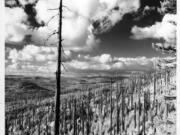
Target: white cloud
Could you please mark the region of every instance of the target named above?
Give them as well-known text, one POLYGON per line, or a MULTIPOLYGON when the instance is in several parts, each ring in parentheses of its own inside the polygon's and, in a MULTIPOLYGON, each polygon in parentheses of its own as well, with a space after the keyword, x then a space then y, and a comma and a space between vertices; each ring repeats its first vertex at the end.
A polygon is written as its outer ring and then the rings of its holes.
MULTIPOLYGON (((12 41, 17 42, 21 42, 24 38, 26 34, 31 34, 32 36, 31 38, 34 44, 38 45, 42 45, 48 39, 49 35, 53 33, 58 31, 58 26, 59 22, 58 15, 58 10, 48 10, 51 9, 58 8, 59 4, 59 0, 49 0, 43 1, 45 0, 39 0, 36 5, 35 8, 37 12, 36 18, 38 22, 43 22, 48 25, 34 29, 29 29, 29 27, 22 22, 27 22, 27 15, 25 14, 23 9, 19 8, 18 9, 19 12, 16 12, 17 9, 13 8, 12 9, 8 8, 6 8, 6 15, 8 19, 7 18, 6 27, 7 31, 6 32, 6 41, 8 42, 12 41), (18 16, 14 18, 10 16, 18 16), (50 19, 54 16, 55 16, 52 20, 50 19), (13 24, 12 22, 13 19, 13 24)), ((77 51, 86 50, 84 51, 89 51, 99 43, 99 39, 96 39, 92 32, 91 23, 87 18, 91 17, 92 13, 95 13, 95 9, 98 2, 99 1, 93 0, 82 1, 78 0, 80 1, 66 1, 65 4, 67 4, 68 8, 73 10, 74 11, 64 10, 63 15, 63 16, 67 16, 63 20, 63 33, 62 31, 64 41, 63 45, 65 49, 67 49, 77 51)), ((55 34, 45 43, 50 45, 53 44, 53 45, 58 43, 58 39, 57 34, 55 34)), ((21 0, 23 5, 27 3, 28 2, 21 0)))
POLYGON ((131 38, 139 40, 140 39, 150 38, 162 40, 162 39, 164 40, 163 43, 158 43, 156 44, 160 44, 161 47, 165 47, 166 48, 170 46, 171 47, 176 48, 176 26, 177 24, 176 15, 172 14, 166 14, 163 19, 162 22, 157 22, 153 25, 148 27, 141 28, 141 27, 134 26, 131 31, 133 35, 131 38))
POLYGON ((25 62, 23 63, 14 63, 6 66, 6 74, 14 74, 29 75, 42 75, 40 76, 44 75, 51 76, 55 74, 56 68, 56 63, 54 62, 45 64, 37 65, 32 64, 32 63, 25 62))
POLYGON ((67 57, 71 57, 71 51, 67 50, 64 51, 64 52, 67 57))
POLYGON ((112 68, 117 69, 121 69, 125 68, 125 66, 124 62, 120 61, 116 62, 112 65, 112 68))
POLYGON ((16 63, 18 57, 18 53, 16 49, 12 49, 14 50, 7 50, 9 51, 9 55, 8 58, 12 60, 12 63, 16 63))
POLYGON ((42 66, 38 66, 37 69, 38 72, 43 73, 43 72, 46 73, 55 73, 55 72, 57 68, 57 64, 56 63, 51 61, 52 62, 49 62, 46 64, 42 66))
POLYGON ((86 56, 80 55, 77 56, 79 57, 75 60, 70 61, 66 62, 66 65, 70 70, 78 72, 97 72, 101 73, 98 71, 105 72, 109 72, 128 71, 150 71, 154 69, 154 62, 156 58, 151 58, 141 57, 133 58, 115 57, 110 56, 112 55, 106 54, 101 54, 103 55, 91 57, 90 55, 84 55, 86 56))
POLYGON ((104 63, 111 62, 112 59, 110 54, 102 54, 99 59, 101 63, 104 63))
POLYGON ((19 61, 23 61, 30 62, 28 61, 35 62, 50 61, 48 60, 55 61, 56 59, 57 54, 56 51, 56 47, 50 47, 40 46, 40 47, 33 45, 29 45, 25 46, 22 50, 17 51, 16 49, 11 49, 9 52, 8 60, 9 58, 12 62, 13 63, 17 63, 19 61))
POLYGON ((73 60, 71 61, 66 63, 66 64, 69 70, 70 69, 72 71, 76 70, 81 71, 86 70, 84 71, 94 70, 92 71, 97 71, 102 70, 100 71, 106 70, 104 71, 109 70, 110 70, 110 66, 109 65, 104 63, 103 65, 103 63, 99 63, 94 61, 90 62, 85 61, 73 60))
MULTIPOLYGON (((40 47, 33 45, 26 45, 22 50, 10 49, 8 55, 9 53, 6 65, 6 73, 19 73, 23 74, 43 73, 47 73, 51 74, 55 72, 57 63, 56 60, 56 55, 57 57, 56 50, 58 48, 54 47, 46 47, 42 46, 40 47)), ((69 51, 69 55, 71 54, 69 51)))
MULTIPOLYGON (((113 57, 109 54, 104 54, 97 56, 83 55, 79 55, 75 58, 71 60, 65 61, 64 65, 67 68, 68 72, 79 73, 98 73, 96 74, 103 73, 117 72, 134 71, 150 71, 154 69, 154 62, 157 58, 149 58, 143 57, 131 58, 117 57, 113 57)), ((56 56, 54 53, 54 48, 44 47, 39 47, 31 45, 29 45, 22 50, 18 51, 14 49, 10 50, 8 59, 12 62, 8 62, 6 66, 6 71, 9 72, 21 71, 31 73, 29 72, 53 73, 56 71, 57 62, 56 60, 56 56), (35 52, 37 53, 32 53, 35 52)), ((71 52, 66 52, 67 55, 71 56, 71 52)), ((64 72, 64 67, 62 67, 62 71, 64 72)))
MULTIPOLYGON (((155 64, 162 58, 153 58, 139 57, 133 58, 117 57, 113 57, 109 54, 104 54, 97 56, 84 55, 80 54, 82 55, 78 55, 78 57, 74 57, 74 59, 67 61, 65 61, 64 65, 68 71, 64 70, 64 68, 62 65, 62 71, 64 74, 71 73, 81 74, 86 73, 94 73, 97 75, 102 73, 105 74, 122 72, 120 73, 134 71, 153 71, 155 68, 155 64)), ((6 72, 17 73, 15 72, 29 73, 39 73, 54 74, 56 70, 57 66, 57 63, 54 52, 55 48, 50 47, 39 47, 31 45, 29 45, 22 50, 18 51, 14 49, 10 50, 8 60, 11 60, 11 62, 7 62, 6 65, 6 72), (24 56, 22 58, 22 55, 26 55, 24 56), (26 51, 29 50, 29 52, 26 51), (32 53, 35 52, 37 53, 32 53)), ((71 52, 66 52, 67 55, 71 56, 71 52)))
MULTIPOLYGON (((30 45, 25 46, 22 50, 12 49, 8 49, 6 53, 7 57, 6 68, 6 72, 29 72, 27 73, 33 72, 38 72, 43 73, 43 72, 47 73, 49 72, 50 74, 55 72, 57 67, 57 49, 56 47, 38 46, 30 44, 30 45)), ((62 61, 65 62, 70 60, 71 58, 71 51, 67 50, 63 53, 67 56, 62 55, 62 61)), ((62 66, 62 70, 64 70, 63 68, 62 66)))
POLYGON ((125 14, 130 12, 135 11, 140 7, 140 1, 138 0, 111 0, 113 1, 105 0, 100 0, 100 6, 98 8, 97 12, 93 18, 93 20, 98 22, 99 23, 98 27, 94 29, 94 32, 97 33, 102 33, 107 31, 111 29, 116 23, 120 21, 125 14), (117 10, 114 10, 115 6, 117 10))
POLYGON ((84 55, 86 56, 78 55, 79 58, 82 58, 88 61, 91 61, 103 63, 108 63, 112 61, 112 58, 110 54, 102 54, 99 56, 90 57, 90 55, 84 55))
MULTIPOLYGON (((105 0, 75 0, 77 1, 71 0, 67 0, 62 3, 69 8, 68 9, 64 8, 63 16, 65 17, 63 20, 63 30, 62 32, 64 40, 65 38, 63 45, 65 49, 76 51, 90 51, 97 46, 101 41, 95 37, 94 32, 92 25, 93 20, 100 20, 104 18, 104 17, 108 17, 109 21, 111 21, 111 25, 113 25, 121 19, 124 14, 138 9, 139 5, 139 0, 111 0, 113 1, 105 0), (119 10, 111 11, 115 6, 119 6, 119 10)), ((46 25, 48 22, 48 26, 44 26, 31 30, 24 22, 27 22, 27 15, 25 14, 23 9, 19 8, 6 8, 6 14, 7 18, 6 25, 6 41, 8 42, 12 41, 17 42, 21 42, 27 34, 31 34, 32 36, 31 38, 34 44, 38 45, 42 45, 49 35, 55 31, 53 30, 58 30, 58 20, 59 22, 58 16, 54 17, 51 21, 49 21, 52 17, 58 14, 58 10, 48 10, 51 9, 58 8, 59 4, 59 0, 39 0, 35 6, 35 8, 37 13, 36 18, 39 23, 43 21, 46 25)), ((57 35, 53 35, 47 42, 47 44, 57 44, 58 40, 57 35)), ((28 1, 22 0, 19 2, 23 5, 34 2, 34 0, 28 1)))
POLYGON ((14 42, 18 42, 23 40, 26 33, 27 34, 29 33, 25 30, 27 30, 27 27, 24 23, 23 25, 23 21, 25 22, 27 18, 27 16, 24 12, 22 8, 21 8, 15 7, 17 8, 5 8, 5 14, 6 12, 5 21, 5 27, 6 25, 5 33, 6 31, 5 36, 6 42, 12 41, 14 42))

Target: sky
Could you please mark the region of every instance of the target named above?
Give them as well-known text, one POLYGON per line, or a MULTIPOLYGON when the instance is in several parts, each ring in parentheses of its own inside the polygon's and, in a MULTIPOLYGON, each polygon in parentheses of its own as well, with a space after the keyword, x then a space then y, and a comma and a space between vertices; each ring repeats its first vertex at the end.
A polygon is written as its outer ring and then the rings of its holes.
MULTIPOLYGON (((176 50, 176 27, 177 23, 176 10, 176 4, 171 0, 168 1, 162 0, 81 0, 63 0, 63 18, 62 23, 63 51, 62 59, 63 63, 62 68, 63 75, 91 74, 92 75, 110 74, 118 72, 122 74, 131 71, 150 71, 154 70, 154 65, 157 59, 174 57, 174 53, 166 53, 170 50, 176 50), (160 47, 167 51, 167 52, 161 51, 160 47)), ((57 64, 58 27, 59 16, 58 11, 59 0, 6 0, 5 16, 5 54, 6 74, 37 75, 54 75, 57 64)))

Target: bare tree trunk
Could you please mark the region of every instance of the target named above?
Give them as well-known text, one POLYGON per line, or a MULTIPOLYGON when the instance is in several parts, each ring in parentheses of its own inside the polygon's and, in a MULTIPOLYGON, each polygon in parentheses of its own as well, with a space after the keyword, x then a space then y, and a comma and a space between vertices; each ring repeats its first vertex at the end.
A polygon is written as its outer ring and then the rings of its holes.
POLYGON ((146 96, 147 98, 145 91, 144 93, 144 104, 143 117, 143 127, 144 135, 146 134, 145 131, 145 126, 146 118, 145 120, 146 114, 145 115, 146 111, 146 96))
POLYGON ((112 79, 111 77, 110 88, 110 135, 112 135, 112 79))
MULTIPOLYGON (((138 110, 139 108, 138 113, 139 113, 138 116, 138 133, 140 133, 140 120, 141 112, 141 108, 140 95, 140 91, 138 86, 138 110)), ((139 86, 139 83, 138 84, 139 86)))
POLYGON ((82 100, 82 110, 81 108, 82 114, 81 113, 82 117, 81 115, 82 118, 82 135, 84 135, 84 117, 85 115, 83 109, 84 111, 84 102, 82 100))
POLYGON ((48 128, 48 118, 46 116, 46 134, 48 135, 48 131, 49 133, 48 128))
POLYGON ((40 127, 41 129, 40 125, 41 123, 42 122, 38 123, 38 135, 40 135, 41 131, 40 127))
POLYGON ((119 134, 119 114, 120 110, 118 102, 119 104, 118 100, 119 101, 118 85, 118 81, 117 83, 117 87, 116 96, 116 104, 117 118, 117 122, 116 120, 117 124, 117 134, 119 134))
POLYGON ((156 96, 156 73, 154 76, 154 95, 153 104, 155 108, 156 96))
POLYGON ((137 110, 136 106, 136 102, 135 101, 134 113, 134 128, 136 128, 136 108, 137 110))
POLYGON ((87 121, 86 125, 87 129, 86 132, 87 130, 87 135, 91 134, 90 133, 90 89, 88 87, 88 101, 87 108, 88 106, 87 111, 87 121))
POLYGON ((6 117, 5 122, 5 135, 9 135, 9 128, 8 119, 6 117))
POLYGON ((123 132, 125 128, 124 125, 125 125, 124 122, 125 124, 124 117, 124 87, 121 92, 121 97, 122 95, 121 100, 121 105, 122 105, 121 109, 122 115, 121 114, 122 119, 122 123, 121 121, 122 125, 122 130, 123 132))
POLYGON ((60 0, 59 11, 60 14, 59 19, 59 39, 58 54, 57 70, 56 75, 56 88, 57 86, 56 90, 55 103, 55 122, 54 135, 59 135, 60 117, 60 101, 61 85, 61 56, 62 40, 62 35, 61 37, 62 31, 62 0, 60 0))
POLYGON ((74 108, 73 121, 73 128, 74 130, 73 135, 76 135, 77 123, 76 124, 77 119, 76 121, 76 114, 77 116, 76 111, 76 99, 74 99, 74 108))

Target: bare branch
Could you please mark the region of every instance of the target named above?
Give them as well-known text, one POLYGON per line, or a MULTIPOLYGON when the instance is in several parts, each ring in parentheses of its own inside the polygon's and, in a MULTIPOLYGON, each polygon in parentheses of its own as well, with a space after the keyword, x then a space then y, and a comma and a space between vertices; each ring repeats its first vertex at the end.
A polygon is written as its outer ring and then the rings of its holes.
POLYGON ((63 65, 64 70, 68 72, 67 68, 65 67, 64 63, 61 63, 62 67, 63 65))
MULTIPOLYGON (((59 41, 57 41, 51 44, 49 44, 45 46, 56 46, 57 47, 57 44, 59 43, 59 41)), ((60 40, 63 41, 64 39, 60 40)), ((58 32, 57 33, 58 34, 58 32)), ((45 45, 45 44, 44 45, 45 45)))
POLYGON ((64 55, 65 59, 69 60, 67 59, 72 59, 68 56, 67 55, 64 50, 63 45, 61 49, 62 49, 63 57, 64 55))
POLYGON ((46 25, 50 24, 48 23, 60 14, 59 13, 51 17, 47 23, 46 24, 46 25))
POLYGON ((46 44, 46 43, 53 35, 58 34, 58 33, 55 29, 47 38, 44 43, 45 46, 46 44))

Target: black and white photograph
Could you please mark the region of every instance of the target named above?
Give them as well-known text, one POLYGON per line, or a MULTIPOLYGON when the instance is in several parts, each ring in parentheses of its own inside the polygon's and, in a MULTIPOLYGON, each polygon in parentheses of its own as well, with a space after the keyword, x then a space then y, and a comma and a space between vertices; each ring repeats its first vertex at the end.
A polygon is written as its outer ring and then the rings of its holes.
POLYGON ((7 135, 178 135, 177 130, 177 110, 178 106, 177 89, 177 51, 177 22, 177 0, 4 0, 4 44, 4 134, 7 135))

